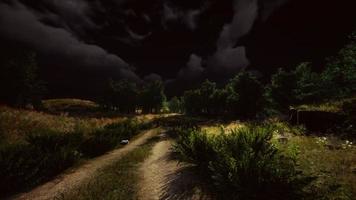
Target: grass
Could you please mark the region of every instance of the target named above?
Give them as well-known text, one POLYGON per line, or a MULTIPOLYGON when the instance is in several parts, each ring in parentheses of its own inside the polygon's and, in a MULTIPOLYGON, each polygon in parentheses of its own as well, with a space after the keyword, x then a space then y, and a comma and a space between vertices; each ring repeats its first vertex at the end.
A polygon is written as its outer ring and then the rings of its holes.
POLYGON ((233 129, 227 125, 226 132, 222 127, 218 134, 209 134, 198 129, 188 130, 182 130, 174 147, 180 161, 187 162, 194 165, 201 174, 206 177, 206 181, 213 186, 216 195, 222 199, 249 199, 253 200, 266 199, 293 199, 304 195, 302 188, 308 184, 311 178, 301 175, 295 166, 294 158, 289 156, 278 149, 272 142, 273 133, 275 129, 271 126, 250 124, 246 124, 245 126, 233 129))
POLYGON ((113 200, 132 200, 137 199, 137 193, 139 188, 137 188, 138 183, 139 179, 139 164, 145 160, 151 153, 153 143, 152 141, 143 145, 129 153, 125 156, 108 167, 96 173, 89 181, 78 188, 68 193, 59 195, 56 199, 63 200, 88 200, 92 199, 113 200))
POLYGON ((308 191, 317 195, 312 199, 341 199, 350 200, 356 196, 356 147, 348 141, 342 140, 335 137, 325 137, 303 136, 294 136, 289 139, 288 143, 281 147, 285 151, 292 152, 296 155, 298 167, 307 175, 317 177, 316 181, 308 188, 308 191))
POLYGON ((350 102, 356 100, 356 97, 351 97, 353 98, 346 98, 346 99, 330 101, 316 104, 307 104, 298 106, 295 108, 301 111, 321 111, 328 112, 339 113, 343 111, 343 106, 345 102, 350 102))
MULTIPOLYGON (((3 106, 0 106, 0 177, 0 196, 6 195, 7 196, 20 191, 29 189, 50 179, 65 170, 77 164, 80 160, 94 157, 102 154, 119 146, 120 141, 124 139, 130 139, 142 130, 148 129, 153 125, 149 122, 159 116, 148 115, 135 117, 129 121, 126 117, 103 118, 87 117, 73 117, 62 114, 58 115, 35 111, 15 109, 3 106)), ((56 100, 52 100, 51 103, 64 104, 68 101, 56 100)), ((79 104, 84 103, 80 100, 79 104)))
MULTIPOLYGON (((305 135, 305 129, 302 127, 296 127, 277 120, 270 120, 266 122, 274 127, 272 143, 284 154, 296 160, 296 168, 301 171, 308 177, 315 177, 315 180, 311 184, 304 188, 304 191, 310 196, 305 199, 315 199, 332 200, 336 199, 345 200, 352 200, 356 195, 356 147, 354 141, 348 141, 335 136, 321 136, 305 135)), ((246 126, 246 124, 240 124, 233 123, 233 124, 222 126, 217 126, 203 127, 203 130, 209 135, 218 135, 222 128, 227 134, 232 129, 228 127, 238 128, 242 128, 246 126)))
POLYGON ((124 118, 90 118, 70 117, 66 115, 54 115, 41 112, 15 109, 7 107, 1 106, 0 109, 0 130, 2 133, 3 140, 1 141, 6 141, 10 143, 14 143, 18 142, 23 141, 27 134, 34 131, 39 130, 49 130, 59 132, 65 134, 67 133, 80 131, 86 134, 93 132, 95 129, 103 127, 108 124, 124 120, 124 118))
POLYGON ((86 100, 74 99, 48 99, 50 100, 45 100, 43 101, 43 105, 46 109, 59 110, 65 110, 72 107, 87 109, 99 108, 97 107, 99 106, 95 103, 91 101, 86 100))
POLYGON ((107 125, 103 128, 93 132, 91 136, 85 137, 83 133, 79 132, 75 132, 63 134, 63 133, 47 130, 37 130, 28 134, 25 138, 25 142, 21 143, 15 143, 11 144, 3 143, 0 147, 0 177, 0 197, 7 196, 25 189, 29 189, 34 186, 46 181, 62 172, 77 163, 82 159, 90 158, 101 155, 106 152, 118 147, 122 139, 130 139, 143 130, 151 127, 142 124, 135 120, 127 120, 122 122, 107 125))

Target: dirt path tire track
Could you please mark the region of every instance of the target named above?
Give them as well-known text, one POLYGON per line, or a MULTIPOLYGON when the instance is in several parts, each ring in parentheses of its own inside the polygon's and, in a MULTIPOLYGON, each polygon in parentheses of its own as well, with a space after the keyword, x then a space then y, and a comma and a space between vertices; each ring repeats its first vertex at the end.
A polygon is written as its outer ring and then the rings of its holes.
POLYGON ((143 162, 141 166, 139 172, 141 176, 138 186, 139 189, 138 194, 138 199, 142 200, 207 200, 211 199, 200 190, 201 183, 189 166, 178 163, 178 161, 172 158, 172 148, 173 140, 168 138, 163 134, 161 134, 162 139, 154 145, 151 156, 143 162))
POLYGON ((110 152, 102 156, 89 161, 83 165, 73 170, 73 171, 59 176, 53 180, 42 185, 27 193, 23 193, 14 197, 9 199, 22 200, 46 200, 55 199, 57 195, 59 195, 68 191, 75 189, 88 179, 97 171, 107 166, 116 161, 128 153, 141 145, 145 143, 150 139, 157 135, 158 129, 152 129, 141 134, 134 140, 128 145, 124 147, 110 152))

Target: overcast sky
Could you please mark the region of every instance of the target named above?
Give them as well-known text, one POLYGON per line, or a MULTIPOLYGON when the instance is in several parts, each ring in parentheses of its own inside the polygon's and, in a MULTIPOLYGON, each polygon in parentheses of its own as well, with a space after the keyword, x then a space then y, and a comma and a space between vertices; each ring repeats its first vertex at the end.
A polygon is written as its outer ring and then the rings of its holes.
MULTIPOLYGON (((8 45, 19 47, 25 46, 37 52, 43 74, 54 88, 63 91, 72 88, 82 88, 89 83, 94 86, 108 78, 120 79, 124 78, 139 82, 155 79, 165 81, 170 88, 186 88, 205 78, 221 81, 229 78, 243 69, 255 69, 263 74, 276 67, 284 67, 304 60, 320 62, 323 58, 337 51, 346 41, 346 37, 355 27, 355 13, 348 0, 331 3, 319 0, 310 1, 304 0, 171 0, 39 0, 35 1, 25 0, 1 0, 0 5, 0 39, 8 45)), ((6 52, 6 48, 2 47, 2 52, 6 52)))

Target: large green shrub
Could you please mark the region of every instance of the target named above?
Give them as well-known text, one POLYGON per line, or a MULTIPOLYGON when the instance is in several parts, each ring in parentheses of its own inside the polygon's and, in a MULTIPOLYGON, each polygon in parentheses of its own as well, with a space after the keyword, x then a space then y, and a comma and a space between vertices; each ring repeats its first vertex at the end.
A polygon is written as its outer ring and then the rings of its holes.
POLYGON ((194 163, 198 168, 204 172, 208 171, 207 167, 210 161, 214 159, 214 155, 217 153, 213 146, 212 141, 213 141, 206 133, 201 131, 197 129, 192 129, 184 130, 182 129, 177 131, 181 132, 180 133, 174 147, 175 151, 180 159, 185 162, 194 163))
POLYGON ((209 136, 204 132, 196 130, 183 131, 177 141, 175 148, 179 158, 183 161, 191 163, 198 167, 200 171, 209 177, 208 179, 216 190, 217 195, 222 199, 296 199, 301 193, 301 188, 307 183, 306 179, 299 179, 299 173, 295 168, 295 163, 293 159, 285 156, 271 143, 273 129, 267 126, 249 126, 249 127, 233 130, 227 133, 222 130, 220 135, 209 136))

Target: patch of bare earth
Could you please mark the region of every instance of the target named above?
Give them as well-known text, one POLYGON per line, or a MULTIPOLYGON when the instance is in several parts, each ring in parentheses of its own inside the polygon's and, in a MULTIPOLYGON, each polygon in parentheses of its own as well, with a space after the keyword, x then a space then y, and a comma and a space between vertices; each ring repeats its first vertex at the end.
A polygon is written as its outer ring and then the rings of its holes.
POLYGON ((164 135, 161 135, 162 138, 153 148, 151 156, 144 162, 140 168, 141 180, 138 186, 139 190, 138 199, 145 200, 199 200, 212 199, 203 194, 200 181, 191 169, 191 167, 183 164, 172 158, 172 147, 173 141, 164 135))
POLYGON ((110 152, 102 156, 95 159, 89 161, 83 165, 77 168, 70 172, 68 172, 45 184, 36 188, 28 193, 24 193, 10 199, 23 200, 44 200, 55 199, 59 195, 75 189, 90 178, 93 174, 99 170, 104 168, 114 162, 121 158, 128 153, 146 142, 157 134, 157 129, 153 129, 144 133, 140 135, 133 141, 128 145, 124 147, 110 152))

